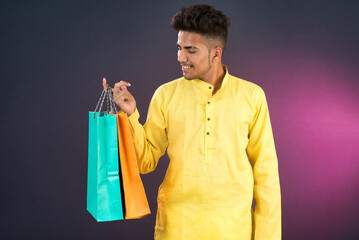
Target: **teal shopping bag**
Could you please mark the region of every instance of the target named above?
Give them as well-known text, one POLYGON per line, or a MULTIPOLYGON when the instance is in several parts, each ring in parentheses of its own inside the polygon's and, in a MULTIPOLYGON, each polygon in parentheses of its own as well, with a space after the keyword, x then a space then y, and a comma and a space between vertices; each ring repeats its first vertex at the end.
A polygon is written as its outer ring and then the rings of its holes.
MULTIPOLYGON (((110 221, 123 219, 122 203, 119 170, 119 154, 117 130, 117 117, 106 112, 96 112, 97 106, 94 112, 89 112, 89 127, 88 162, 87 202, 87 209, 98 222, 110 221)), ((100 110, 101 109, 105 94, 103 93, 100 98, 101 104, 100 110)))

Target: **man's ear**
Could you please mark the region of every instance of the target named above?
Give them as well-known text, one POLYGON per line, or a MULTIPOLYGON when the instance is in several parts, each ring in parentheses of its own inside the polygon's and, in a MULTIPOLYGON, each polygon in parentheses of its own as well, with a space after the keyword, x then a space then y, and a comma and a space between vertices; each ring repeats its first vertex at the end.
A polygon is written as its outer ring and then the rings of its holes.
POLYGON ((213 62, 220 61, 221 61, 223 51, 221 47, 214 47, 212 51, 213 51, 213 56, 212 60, 213 62))

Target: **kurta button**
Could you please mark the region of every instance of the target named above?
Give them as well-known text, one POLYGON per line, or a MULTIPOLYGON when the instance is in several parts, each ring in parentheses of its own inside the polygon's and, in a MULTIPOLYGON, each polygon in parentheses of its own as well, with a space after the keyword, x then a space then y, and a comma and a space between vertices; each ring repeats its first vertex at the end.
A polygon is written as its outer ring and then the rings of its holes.
POLYGON ((207 103, 208 104, 210 104, 209 100, 207 103))
POLYGON ((205 134, 209 135, 211 133, 208 132, 205 134))
POLYGON ((212 89, 211 85, 209 88, 210 89, 212 89))
POLYGON ((210 121, 210 118, 207 118, 208 121, 210 121))

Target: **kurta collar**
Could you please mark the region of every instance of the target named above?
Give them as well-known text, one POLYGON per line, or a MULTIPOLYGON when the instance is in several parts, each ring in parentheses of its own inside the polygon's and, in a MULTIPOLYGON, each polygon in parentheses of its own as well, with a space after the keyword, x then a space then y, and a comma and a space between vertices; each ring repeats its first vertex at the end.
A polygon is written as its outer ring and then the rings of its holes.
MULTIPOLYGON (((197 86, 204 90, 205 92, 212 93, 213 89, 213 85, 199 79, 193 79, 192 82, 197 86), (210 88, 211 86, 211 90, 210 88)), ((227 84, 229 77, 229 75, 227 67, 223 64, 222 65, 222 66, 225 72, 225 75, 222 82, 221 87, 218 91, 219 91, 227 84)))

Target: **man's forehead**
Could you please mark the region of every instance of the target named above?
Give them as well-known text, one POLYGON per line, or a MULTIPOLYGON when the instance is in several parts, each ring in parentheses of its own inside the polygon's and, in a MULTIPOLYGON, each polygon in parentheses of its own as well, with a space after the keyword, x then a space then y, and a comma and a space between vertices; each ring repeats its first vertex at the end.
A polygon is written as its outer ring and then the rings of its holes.
POLYGON ((178 34, 178 36, 177 45, 186 48, 197 48, 200 46, 198 45, 204 44, 203 39, 203 38, 200 34, 192 32, 183 31, 179 31, 178 34))

